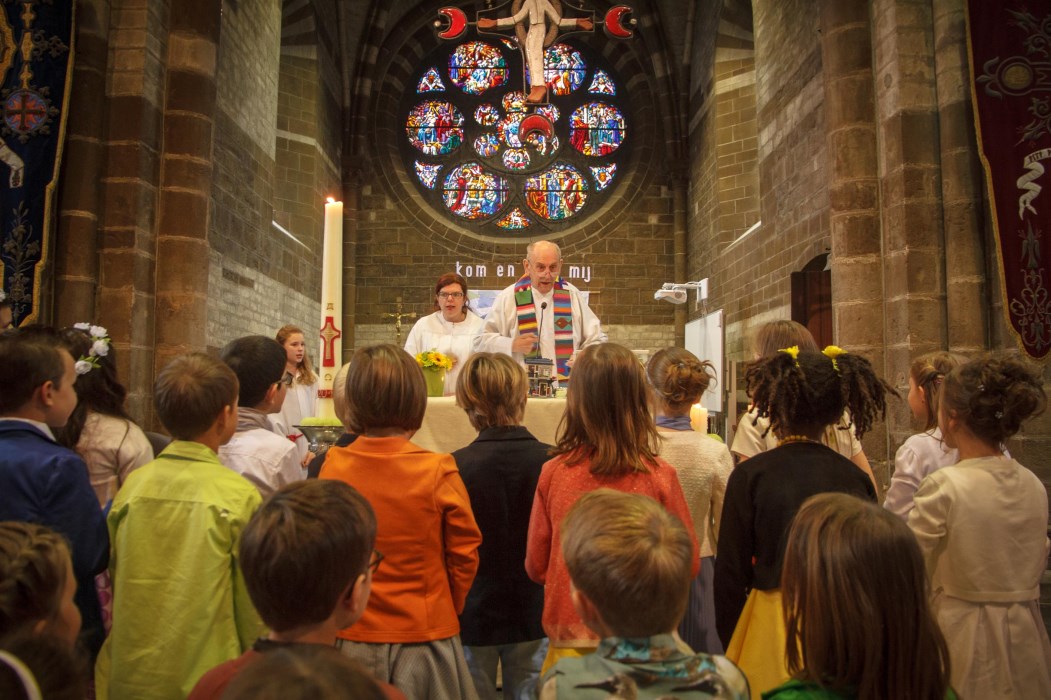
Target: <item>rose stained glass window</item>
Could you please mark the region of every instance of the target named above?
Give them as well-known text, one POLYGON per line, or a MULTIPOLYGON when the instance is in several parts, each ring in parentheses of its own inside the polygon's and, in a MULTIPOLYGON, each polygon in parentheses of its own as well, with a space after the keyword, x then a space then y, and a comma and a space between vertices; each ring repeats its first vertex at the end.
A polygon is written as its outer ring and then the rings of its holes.
POLYGON ((537 105, 526 103, 523 76, 527 72, 517 43, 489 37, 441 45, 422 61, 402 101, 406 122, 406 137, 401 146, 423 199, 453 225, 496 239, 553 234, 582 223, 617 189, 618 165, 630 152, 630 97, 618 90, 616 74, 586 48, 571 41, 559 41, 545 51, 545 80, 549 89, 547 103, 537 105))

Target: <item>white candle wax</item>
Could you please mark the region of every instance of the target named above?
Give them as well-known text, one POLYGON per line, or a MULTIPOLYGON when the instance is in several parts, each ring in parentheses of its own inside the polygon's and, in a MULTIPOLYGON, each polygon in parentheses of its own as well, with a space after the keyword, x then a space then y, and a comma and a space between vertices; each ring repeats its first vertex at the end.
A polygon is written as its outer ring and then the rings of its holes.
POLYGON ((690 419, 692 430, 699 432, 708 433, 708 410, 700 404, 695 404, 691 407, 690 414, 690 419))
POLYGON ((332 386, 334 377, 342 363, 342 297, 343 203, 330 198, 325 207, 322 272, 320 331, 321 349, 319 355, 318 418, 335 418, 335 413, 332 398, 332 386))

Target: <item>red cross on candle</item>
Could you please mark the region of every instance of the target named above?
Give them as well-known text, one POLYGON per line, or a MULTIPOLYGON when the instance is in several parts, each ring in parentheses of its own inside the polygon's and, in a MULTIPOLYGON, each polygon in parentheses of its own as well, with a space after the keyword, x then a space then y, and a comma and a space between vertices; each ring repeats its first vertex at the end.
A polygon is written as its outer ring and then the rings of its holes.
POLYGON ((335 367, 335 357, 334 346, 335 340, 341 337, 341 331, 336 327, 332 316, 326 316, 324 325, 320 331, 320 336, 322 340, 322 367, 335 367))

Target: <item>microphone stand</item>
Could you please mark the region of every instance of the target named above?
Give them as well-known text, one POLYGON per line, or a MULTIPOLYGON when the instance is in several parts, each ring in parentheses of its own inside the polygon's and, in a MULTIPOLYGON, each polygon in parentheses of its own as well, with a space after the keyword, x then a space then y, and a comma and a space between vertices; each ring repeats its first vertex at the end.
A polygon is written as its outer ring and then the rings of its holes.
POLYGON ((538 357, 542 359, 544 358, 542 350, 542 325, 545 311, 548 305, 547 301, 543 301, 541 305, 541 310, 538 322, 537 354, 538 357))

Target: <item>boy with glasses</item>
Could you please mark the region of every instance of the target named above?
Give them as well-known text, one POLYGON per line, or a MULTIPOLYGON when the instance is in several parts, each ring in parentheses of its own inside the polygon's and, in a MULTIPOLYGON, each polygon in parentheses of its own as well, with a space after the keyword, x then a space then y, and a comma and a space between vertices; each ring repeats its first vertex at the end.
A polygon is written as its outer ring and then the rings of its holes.
MULTIPOLYGON (((240 560, 250 598, 271 632, 238 658, 206 672, 187 700, 218 699, 236 676, 253 661, 266 664, 266 656, 275 650, 301 648, 307 645, 333 645, 339 631, 354 624, 365 610, 371 590, 372 577, 384 557, 374 549, 377 522, 372 508, 360 492, 340 481, 310 480, 286 486, 265 501, 245 529, 240 544, 240 560)), ((387 699, 404 699, 404 695, 391 685, 379 683, 387 699)))
POLYGON ((239 400, 236 432, 230 442, 219 448, 219 458, 224 465, 241 474, 256 487, 264 498, 282 486, 303 479, 305 475, 301 466, 295 444, 272 432, 268 414, 279 412, 294 376, 286 370, 286 353, 279 343, 268 337, 259 335, 242 337, 231 342, 221 351, 221 359, 236 373, 239 383, 239 400))

